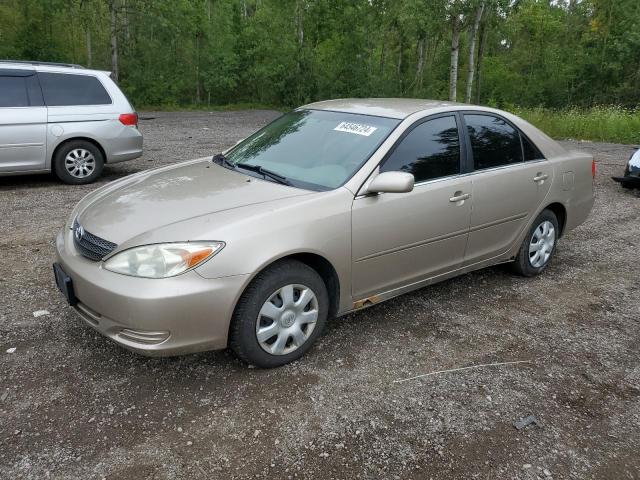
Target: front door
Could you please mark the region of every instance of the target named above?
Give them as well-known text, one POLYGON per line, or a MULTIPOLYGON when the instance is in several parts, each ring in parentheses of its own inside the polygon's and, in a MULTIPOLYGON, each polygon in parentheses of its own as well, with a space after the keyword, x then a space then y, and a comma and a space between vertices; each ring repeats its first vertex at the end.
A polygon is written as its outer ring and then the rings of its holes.
POLYGON ((467 241, 471 210, 471 178, 460 175, 462 152, 459 127, 454 114, 429 118, 416 124, 399 141, 380 166, 380 171, 405 171, 413 174, 416 182, 413 191, 406 193, 389 193, 360 196, 354 200, 352 212, 352 238, 353 246, 352 295, 357 300, 405 286, 454 269, 461 265, 467 241))
POLYGON ((43 104, 39 87, 35 88, 37 79, 33 71, 25 70, 0 70, 0 172, 39 170, 45 170, 46 146, 47 110, 43 104))

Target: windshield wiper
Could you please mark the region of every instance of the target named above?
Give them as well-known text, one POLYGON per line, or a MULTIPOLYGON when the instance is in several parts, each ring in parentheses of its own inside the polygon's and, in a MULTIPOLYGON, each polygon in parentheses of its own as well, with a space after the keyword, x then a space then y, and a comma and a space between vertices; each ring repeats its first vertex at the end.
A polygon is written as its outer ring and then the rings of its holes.
POLYGON ((291 186, 291 184, 286 177, 279 174, 270 170, 266 169, 261 166, 257 165, 243 163, 239 163, 233 166, 237 168, 241 168, 259 173, 265 177, 268 177, 284 185, 291 186))
POLYGON ((218 153, 211 158, 212 162, 227 168, 233 169, 237 168, 236 167, 233 163, 229 161, 223 153, 218 153))

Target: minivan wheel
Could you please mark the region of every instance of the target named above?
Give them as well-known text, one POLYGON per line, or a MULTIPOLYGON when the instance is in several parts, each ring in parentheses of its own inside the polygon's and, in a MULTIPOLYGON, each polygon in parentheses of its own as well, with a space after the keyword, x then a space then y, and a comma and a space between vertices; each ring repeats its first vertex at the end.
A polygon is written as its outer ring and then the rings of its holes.
POLYGON ((56 153, 54 160, 54 171, 57 177, 65 183, 78 185, 90 183, 94 181, 101 175, 104 164, 104 157, 98 148, 92 143, 82 140, 75 140, 64 144, 56 153))
POLYGON ((241 360, 261 368, 271 368, 280 366, 296 360, 306 353, 324 329, 328 314, 329 299, 325 284, 317 272, 305 264, 295 260, 284 260, 259 273, 243 293, 236 307, 230 326, 230 347, 241 360))
POLYGON ((524 239, 517 256, 513 265, 515 271, 524 276, 533 276, 539 274, 546 268, 554 254, 559 234, 559 227, 556 215, 551 210, 544 210, 535 220, 524 239))

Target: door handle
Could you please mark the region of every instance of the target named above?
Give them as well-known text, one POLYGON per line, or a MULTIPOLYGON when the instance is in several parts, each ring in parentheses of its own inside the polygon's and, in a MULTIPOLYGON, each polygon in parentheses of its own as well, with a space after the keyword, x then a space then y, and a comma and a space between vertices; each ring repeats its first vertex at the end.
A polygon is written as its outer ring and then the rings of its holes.
POLYGON ((549 175, 548 174, 544 174, 540 172, 533 178, 533 181, 537 183, 539 182, 542 182, 547 179, 548 179, 549 175))
POLYGON ((452 197, 448 200, 452 203, 455 203, 462 202, 465 200, 469 199, 471 195, 469 193, 455 192, 453 197, 452 197))

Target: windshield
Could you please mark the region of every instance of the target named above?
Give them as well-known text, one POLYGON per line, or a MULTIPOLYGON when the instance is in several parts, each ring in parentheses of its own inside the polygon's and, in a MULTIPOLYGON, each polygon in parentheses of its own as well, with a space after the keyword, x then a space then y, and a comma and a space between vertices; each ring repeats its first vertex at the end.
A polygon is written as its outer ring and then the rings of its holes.
POLYGON ((286 178, 290 184, 302 188, 317 190, 327 190, 337 188, 346 182, 369 158, 400 121, 396 119, 317 110, 303 110, 287 113, 240 143, 225 155, 234 165, 243 164, 257 165, 286 178))

